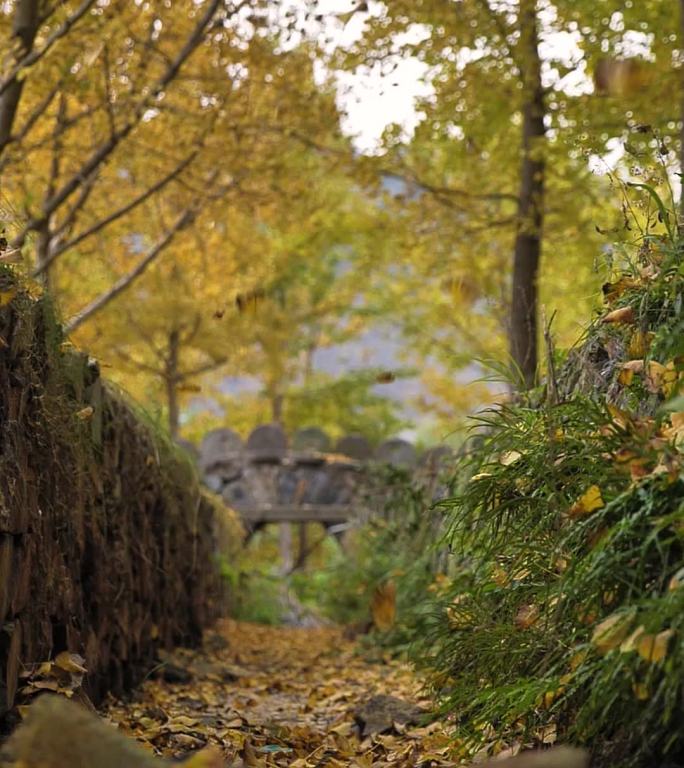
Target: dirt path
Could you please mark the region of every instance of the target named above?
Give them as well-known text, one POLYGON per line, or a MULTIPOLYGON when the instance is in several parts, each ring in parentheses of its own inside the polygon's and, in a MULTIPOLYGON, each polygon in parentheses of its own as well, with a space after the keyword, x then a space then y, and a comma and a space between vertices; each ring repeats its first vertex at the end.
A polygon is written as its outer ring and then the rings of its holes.
POLYGON ((344 638, 340 630, 275 628, 227 621, 206 638, 204 650, 175 652, 162 671, 166 679, 147 680, 131 703, 110 702, 105 714, 157 753, 176 757, 211 744, 219 747, 229 765, 317 768, 324 766, 438 766, 455 764, 442 724, 419 725, 415 706, 428 707, 429 702, 421 698, 419 683, 408 666, 385 658, 374 664, 358 653, 354 643, 344 638))

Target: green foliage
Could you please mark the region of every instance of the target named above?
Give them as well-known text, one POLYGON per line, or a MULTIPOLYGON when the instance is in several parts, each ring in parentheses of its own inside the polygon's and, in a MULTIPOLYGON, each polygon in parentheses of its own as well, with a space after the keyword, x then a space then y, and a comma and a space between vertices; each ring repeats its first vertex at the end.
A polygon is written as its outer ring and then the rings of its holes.
POLYGON ((223 558, 220 563, 220 573, 226 584, 231 597, 231 616, 240 620, 272 625, 280 624, 283 617, 282 590, 277 575, 273 569, 267 567, 257 568, 252 565, 246 566, 244 556, 240 556, 237 563, 231 563, 223 558))
POLYGON ((315 574, 303 574, 299 583, 310 581, 305 589, 300 588, 303 598, 315 601, 325 615, 337 622, 363 624, 371 620, 371 608, 375 592, 379 585, 391 582, 396 586, 396 620, 393 627, 373 636, 376 642, 403 649, 408 646, 424 621, 424 609, 427 605, 428 589, 434 580, 440 553, 434 542, 440 538, 441 516, 430 504, 425 482, 414 478, 405 470, 383 467, 378 469, 371 484, 370 505, 380 510, 380 514, 346 536, 342 550, 315 574))
POLYGON ((455 495, 442 505, 449 525, 450 561, 436 588, 422 633, 415 635, 414 657, 428 667, 432 685, 457 723, 457 735, 470 753, 511 743, 547 742, 561 736, 592 745, 596 753, 615 766, 639 766, 682 756, 684 745, 680 724, 684 715, 684 472, 680 413, 676 396, 682 381, 681 328, 684 279, 681 268, 681 241, 670 242, 645 228, 624 272, 605 288, 608 309, 589 330, 581 347, 571 354, 560 373, 562 396, 555 400, 542 389, 479 416, 480 434, 454 480, 455 495))

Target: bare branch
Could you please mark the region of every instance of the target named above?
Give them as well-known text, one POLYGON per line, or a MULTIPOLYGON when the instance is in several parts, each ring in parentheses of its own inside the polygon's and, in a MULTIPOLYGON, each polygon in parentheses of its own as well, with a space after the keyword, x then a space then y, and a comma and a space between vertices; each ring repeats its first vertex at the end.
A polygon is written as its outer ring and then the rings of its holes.
POLYGON ((207 28, 216 14, 222 0, 212 0, 209 4, 205 13, 174 60, 170 63, 164 74, 158 81, 151 92, 150 98, 145 101, 142 107, 143 111, 147 108, 149 101, 155 99, 168 85, 176 76, 185 62, 199 45, 203 40, 207 28))
POLYGON ((410 169, 404 172, 392 169, 386 169, 379 172, 393 177, 413 185, 442 199, 446 198, 445 202, 452 198, 458 198, 482 201, 506 201, 518 204, 518 198, 514 193, 496 192, 475 193, 464 189, 440 185, 433 184, 419 177, 416 172, 410 169))
POLYGON ((142 120, 146 111, 164 89, 174 78, 184 63, 201 43, 205 33, 216 13, 222 0, 212 0, 183 47, 172 63, 152 88, 149 94, 142 98, 135 109, 131 118, 112 134, 104 143, 100 145, 82 165, 44 204, 40 215, 32 218, 12 241, 12 247, 19 248, 23 245, 29 232, 40 230, 46 221, 96 169, 106 161, 118 146, 142 120))
POLYGON ((105 103, 110 131, 110 135, 116 134, 116 124, 112 94, 111 89, 111 74, 109 48, 105 43, 103 54, 103 72, 105 103))
POLYGON ((135 368, 157 376, 163 376, 164 370, 134 359, 132 356, 119 347, 115 347, 113 351, 114 353, 128 364, 135 368))
MULTIPOLYGON (((39 103, 30 115, 29 115, 20 131, 15 135, 9 135, 0 139, 0 155, 8 144, 22 142, 32 129, 38 120, 47 110, 55 97, 62 87, 63 80, 60 80, 39 103)), ((0 169, 5 166, 3 164, 0 169)))
MULTIPOLYGON (((54 238, 58 238, 65 234, 73 225, 79 213, 85 205, 93 190, 98 177, 94 173, 90 178, 85 181, 81 188, 77 197, 60 223, 53 230, 52 234, 54 238)), ((51 253, 50 264, 55 260, 51 253)))
POLYGON ((92 301, 65 324, 65 332, 71 333, 95 314, 101 310, 117 297, 142 275, 148 268, 173 241, 178 233, 189 226, 197 215, 197 207, 194 206, 185 210, 178 218, 174 224, 166 233, 145 255, 134 268, 116 281, 112 287, 92 301))
POLYGON ((228 357, 220 357, 214 360, 213 360, 189 370, 178 373, 177 380, 179 383, 188 379, 204 373, 210 372, 218 369, 225 365, 228 361, 228 357))
POLYGON ((64 252, 75 247, 88 238, 98 233, 142 204, 179 176, 194 160, 201 149, 197 148, 183 160, 169 173, 131 201, 77 235, 70 240, 63 243, 50 254, 49 260, 42 264, 36 266, 32 274, 34 278, 38 276, 56 260, 64 252))
MULTIPOLYGON (((15 54, 17 58, 24 57, 31 53, 39 25, 39 0, 17 0, 15 6, 12 27, 12 36, 18 47, 15 54)), ((4 87, 0 93, 0 147, 4 149, 9 141, 23 91, 25 81, 17 77, 18 71, 3 82, 4 87)))
POLYGON ((87 12, 95 3, 95 0, 84 0, 80 7, 54 31, 40 49, 31 49, 17 62, 15 66, 0 84, 0 97, 16 81, 19 74, 24 70, 32 66, 45 56, 55 43, 67 34, 71 29, 87 12))

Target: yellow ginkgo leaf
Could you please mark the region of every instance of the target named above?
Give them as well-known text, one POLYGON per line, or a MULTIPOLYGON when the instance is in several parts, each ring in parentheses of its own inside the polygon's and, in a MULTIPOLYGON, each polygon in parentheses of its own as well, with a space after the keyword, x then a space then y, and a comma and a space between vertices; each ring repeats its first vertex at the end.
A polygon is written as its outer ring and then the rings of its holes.
POLYGON ((650 332, 646 333, 640 330, 636 330, 631 336, 628 347, 628 353, 631 358, 642 358, 646 355, 654 337, 654 334, 650 332))
POLYGON ((0 292, 0 307, 4 307, 10 304, 16 295, 17 289, 15 288, 11 288, 0 292))
POLYGON ((650 360, 645 368, 646 372, 645 384, 649 392, 656 394, 660 392, 664 386, 667 370, 664 365, 654 360, 650 360))
POLYGON ((642 634, 636 644, 636 649, 639 655, 645 660, 653 663, 657 663, 665 659, 670 639, 674 634, 674 630, 668 629, 654 635, 650 634, 642 634))
POLYGON ((633 359, 635 360, 630 360, 622 364, 618 378, 619 383, 625 386, 629 386, 632 382, 633 378, 635 374, 642 374, 644 371, 645 365, 643 360, 639 359, 633 359))
POLYGON ((677 412, 670 414, 670 418, 671 426, 663 428, 661 433, 667 440, 671 440, 678 448, 684 447, 684 412, 677 412))
POLYGON ((623 386, 630 386, 633 380, 634 376, 634 371, 630 369, 626 369, 623 367, 618 375, 618 382, 623 386))
POLYGON ((662 375, 661 388, 663 395, 667 398, 671 397, 676 392, 680 374, 674 361, 671 361, 666 364, 662 375))
POLYGON ((89 419, 93 416, 94 410, 92 406, 87 406, 77 412, 76 415, 77 418, 84 421, 89 419))
POLYGON ((585 492, 572 506, 567 514, 572 518, 578 518, 586 516, 592 512, 605 506, 605 503, 602 497, 600 488, 596 485, 591 485, 585 492))
POLYGON ((634 620, 634 613, 615 613, 609 616, 598 624, 593 630, 591 641, 596 647, 600 654, 604 654, 621 646, 622 642, 625 640, 634 620))
POLYGON ((606 406, 614 424, 622 428, 626 428, 630 420, 629 415, 610 402, 606 406))
POLYGON ((643 625, 639 625, 626 639, 624 639, 620 645, 620 653, 628 653, 636 650, 637 645, 639 638, 645 633, 645 628, 643 625))
POLYGON ((502 465, 507 466, 511 465, 517 461, 521 458, 522 454, 514 450, 505 452, 501 455, 499 460, 502 465))
POLYGON ((633 307, 627 306, 612 311, 606 314, 602 319, 602 323, 613 324, 633 324, 636 318, 633 307))

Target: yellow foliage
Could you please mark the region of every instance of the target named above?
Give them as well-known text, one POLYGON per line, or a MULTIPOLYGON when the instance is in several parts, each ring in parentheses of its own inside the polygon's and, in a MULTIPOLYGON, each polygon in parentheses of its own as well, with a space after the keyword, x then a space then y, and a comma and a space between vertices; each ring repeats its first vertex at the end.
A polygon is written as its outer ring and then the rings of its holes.
POLYGON ((531 604, 529 605, 524 605, 519 608, 514 618, 514 623, 517 628, 522 629, 528 629, 536 624, 540 616, 540 611, 539 606, 531 604))
POLYGON ((591 640, 596 647, 599 653, 603 654, 620 647, 627 635, 633 623, 634 619, 633 613, 616 613, 611 615, 598 624, 594 629, 591 640))
POLYGON ((645 660, 652 663, 658 663, 662 661, 666 658, 670 639, 675 635, 674 630, 668 629, 654 635, 650 634, 641 634, 636 642, 636 652, 645 660))
POLYGON ((600 488, 596 485, 591 485, 584 493, 571 507, 568 511, 568 516, 572 518, 578 518, 583 517, 598 509, 602 508, 605 504, 602 497, 600 488))
POLYGON ((393 581, 388 581, 376 587, 373 594, 371 610, 374 625, 380 631, 388 631, 394 625, 396 618, 396 585, 393 581))

